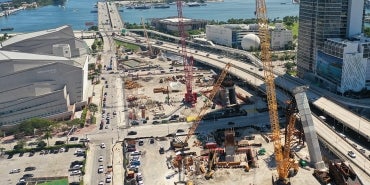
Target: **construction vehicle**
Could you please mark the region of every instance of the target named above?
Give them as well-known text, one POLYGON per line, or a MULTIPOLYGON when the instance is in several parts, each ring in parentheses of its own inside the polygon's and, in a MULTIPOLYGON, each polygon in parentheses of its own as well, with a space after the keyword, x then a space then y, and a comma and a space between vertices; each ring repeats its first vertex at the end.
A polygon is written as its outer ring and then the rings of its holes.
POLYGON ((141 22, 143 27, 144 33, 144 35, 146 39, 148 51, 148 54, 149 58, 153 59, 157 57, 154 53, 152 48, 151 46, 150 39, 149 39, 145 24, 143 18, 141 18, 141 22))
POLYGON ((171 142, 171 147, 174 148, 183 148, 188 146, 188 144, 187 142, 189 139, 194 133, 200 123, 200 122, 205 115, 205 114, 209 107, 209 102, 213 101, 214 98, 216 94, 219 90, 222 82, 226 76, 230 67, 231 67, 231 63, 227 63, 225 67, 223 69, 218 79, 215 84, 214 84, 212 89, 210 92, 209 97, 201 108, 198 114, 193 122, 192 126, 191 126, 187 135, 184 141, 179 140, 176 136, 175 138, 179 141, 176 141, 174 138, 171 142))
POLYGON ((214 168, 214 164, 216 163, 217 153, 214 151, 210 151, 209 155, 208 166, 207 173, 205 175, 205 179, 209 180, 209 179, 213 177, 214 172, 215 172, 213 168, 214 168))
POLYGON ((261 40, 261 59, 263 66, 265 85, 266 83, 266 90, 269 113, 274 149, 278 175, 278 179, 276 180, 275 184, 289 184, 288 179, 289 172, 290 168, 294 165, 294 160, 291 160, 291 158, 286 156, 286 153, 290 152, 290 146, 285 145, 283 152, 283 147, 281 142, 279 121, 277 108, 278 108, 276 96, 275 84, 274 80, 273 67, 271 60, 270 49, 270 44, 267 12, 265 0, 256 0, 256 12, 257 19, 259 26, 259 36, 261 40))

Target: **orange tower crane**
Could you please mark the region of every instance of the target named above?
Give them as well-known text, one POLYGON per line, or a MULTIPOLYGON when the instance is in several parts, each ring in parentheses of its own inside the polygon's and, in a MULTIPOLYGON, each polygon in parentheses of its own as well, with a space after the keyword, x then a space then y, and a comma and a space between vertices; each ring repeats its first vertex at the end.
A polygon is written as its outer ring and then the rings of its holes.
POLYGON ((259 26, 259 36, 261 40, 261 60, 263 65, 265 82, 266 83, 267 101, 269 110, 269 114, 273 140, 274 149, 278 175, 278 184, 288 184, 287 180, 290 168, 292 164, 292 160, 288 157, 284 156, 283 149, 280 136, 280 127, 279 123, 277 107, 278 107, 276 96, 276 92, 274 80, 273 68, 271 60, 270 49, 270 43, 268 25, 268 21, 266 5, 265 0, 256 0, 256 14, 259 26))
POLYGON ((189 130, 189 131, 184 141, 184 143, 188 143, 187 142, 191 136, 192 135, 193 135, 196 129, 199 125, 206 112, 208 109, 209 101, 213 101, 214 98, 216 94, 219 90, 223 81, 225 78, 227 74, 230 67, 231 67, 231 63, 227 63, 220 75, 218 79, 215 84, 214 84, 209 96, 209 97, 202 107, 201 108, 198 114, 189 130))
POLYGON ((144 33, 144 35, 146 39, 148 51, 148 56, 151 58, 155 58, 155 56, 152 48, 150 43, 150 39, 149 39, 145 24, 143 18, 141 18, 141 22, 143 27, 144 33))

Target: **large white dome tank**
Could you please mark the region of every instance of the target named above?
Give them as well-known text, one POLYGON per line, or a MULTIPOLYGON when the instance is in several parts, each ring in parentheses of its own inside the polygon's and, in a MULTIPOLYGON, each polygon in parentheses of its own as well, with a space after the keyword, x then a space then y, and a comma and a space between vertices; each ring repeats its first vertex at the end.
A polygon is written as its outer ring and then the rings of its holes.
POLYGON ((260 47, 260 40, 258 36, 254 34, 248 34, 246 35, 242 38, 241 45, 244 50, 247 50, 256 49, 260 47))

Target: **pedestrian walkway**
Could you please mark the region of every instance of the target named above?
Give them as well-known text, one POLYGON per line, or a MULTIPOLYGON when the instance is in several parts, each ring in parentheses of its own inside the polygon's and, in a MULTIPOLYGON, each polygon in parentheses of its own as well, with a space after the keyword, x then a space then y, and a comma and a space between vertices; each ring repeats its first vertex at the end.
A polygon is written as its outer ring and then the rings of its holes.
POLYGON ((113 185, 120 185, 124 184, 124 177, 123 160, 123 156, 122 147, 121 143, 116 143, 113 147, 113 155, 112 153, 113 161, 113 185))

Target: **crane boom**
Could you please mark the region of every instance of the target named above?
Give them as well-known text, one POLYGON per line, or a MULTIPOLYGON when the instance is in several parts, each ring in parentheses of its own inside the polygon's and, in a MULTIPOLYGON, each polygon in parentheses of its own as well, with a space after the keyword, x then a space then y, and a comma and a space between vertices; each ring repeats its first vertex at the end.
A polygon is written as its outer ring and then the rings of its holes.
POLYGON ((256 14, 259 26, 259 34, 261 41, 261 60, 263 65, 265 82, 266 84, 267 100, 268 104, 270 121, 273 139, 275 157, 279 179, 283 179, 287 178, 288 174, 286 160, 284 160, 281 141, 280 136, 280 129, 278 117, 277 104, 275 87, 273 70, 270 53, 270 42, 269 37, 268 22, 266 5, 265 0, 256 0, 256 14))
POLYGON ((144 35, 146 39, 148 49, 149 53, 148 52, 149 56, 150 56, 154 55, 153 54, 152 48, 150 42, 147 31, 145 25, 143 18, 141 18, 141 22, 144 30, 144 35))
POLYGON ((189 131, 184 141, 184 143, 187 143, 188 139, 193 135, 200 122, 204 116, 206 111, 208 110, 208 101, 213 101, 214 98, 216 94, 219 90, 221 85, 227 74, 230 67, 231 67, 231 63, 227 63, 220 75, 218 79, 215 84, 214 84, 209 96, 209 97, 202 107, 201 108, 198 114, 189 130, 189 131))

